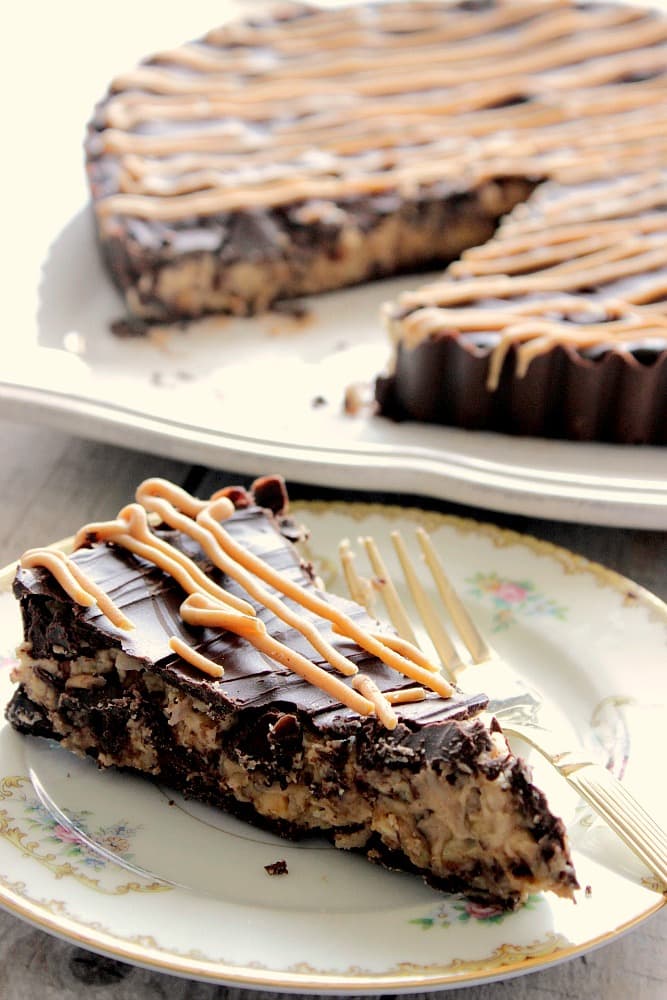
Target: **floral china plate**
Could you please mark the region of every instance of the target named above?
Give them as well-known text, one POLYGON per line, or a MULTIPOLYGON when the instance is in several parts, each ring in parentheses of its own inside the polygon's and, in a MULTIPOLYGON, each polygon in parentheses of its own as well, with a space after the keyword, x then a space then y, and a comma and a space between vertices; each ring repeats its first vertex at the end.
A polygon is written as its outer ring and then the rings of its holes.
MULTIPOLYGON (((220 983, 305 993, 395 993, 448 988, 513 976, 562 961, 610 941, 660 909, 665 901, 647 871, 545 764, 532 758, 536 779, 568 826, 581 888, 574 903, 544 895, 533 895, 519 912, 509 914, 433 891, 411 876, 386 872, 320 841, 295 845, 254 829, 215 810, 185 800, 161 785, 111 771, 100 771, 49 742, 21 737, 4 722, 0 728, 0 904, 15 914, 78 945, 154 969, 220 983)), ((458 589, 494 644, 561 714, 575 740, 597 750, 616 773, 666 818, 652 786, 667 701, 664 667, 667 632, 667 606, 632 582, 565 550, 494 526, 417 510, 357 504, 302 503, 293 509, 313 530, 308 555, 331 590, 344 588, 336 558, 338 540, 370 533, 383 542, 392 528, 422 524, 430 531, 458 589)), ((10 669, 20 633, 19 609, 11 594, 12 566, 0 576, 0 697, 4 705, 11 695, 10 669)))

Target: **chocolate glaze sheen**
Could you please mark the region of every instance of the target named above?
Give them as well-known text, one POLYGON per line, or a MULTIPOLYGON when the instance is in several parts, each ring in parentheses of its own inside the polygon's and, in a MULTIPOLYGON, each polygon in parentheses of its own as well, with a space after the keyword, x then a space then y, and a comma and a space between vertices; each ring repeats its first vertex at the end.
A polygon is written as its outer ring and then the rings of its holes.
MULTIPOLYGON (((224 714, 231 712, 256 713, 270 706, 307 716, 314 729, 351 732, 362 727, 382 727, 374 717, 363 718, 298 676, 263 655, 246 640, 229 632, 185 625, 178 612, 184 593, 169 575, 113 544, 100 543, 75 551, 73 558, 137 627, 130 632, 116 628, 96 609, 74 605, 47 570, 18 569, 13 590, 21 602, 28 638, 33 644, 33 656, 52 655, 53 644, 63 647, 65 657, 77 649, 115 647, 142 661, 145 667, 224 714), (214 661, 224 665, 224 675, 219 681, 202 674, 171 651, 167 641, 175 634, 214 661), (48 615, 39 611, 40 602, 49 603, 48 615)), ((278 520, 266 510, 253 505, 238 509, 224 526, 235 540, 268 562, 274 568, 342 608, 361 624, 369 625, 371 620, 363 609, 349 601, 316 588, 310 567, 302 562, 295 548, 281 533, 278 520)), ((415 741, 426 751, 444 721, 468 718, 487 706, 485 695, 467 697, 458 692, 449 700, 430 693, 424 701, 395 707, 400 726, 391 734, 391 742, 415 741)), ((301 614, 310 617, 327 639, 361 668, 383 691, 415 686, 413 681, 400 675, 351 641, 334 634, 328 622, 285 600, 301 614)), ((334 672, 302 635, 252 600, 269 633, 319 666, 334 672)), ((239 585, 212 567, 192 540, 170 529, 158 528, 157 533, 182 549, 230 592, 249 598, 239 585)))

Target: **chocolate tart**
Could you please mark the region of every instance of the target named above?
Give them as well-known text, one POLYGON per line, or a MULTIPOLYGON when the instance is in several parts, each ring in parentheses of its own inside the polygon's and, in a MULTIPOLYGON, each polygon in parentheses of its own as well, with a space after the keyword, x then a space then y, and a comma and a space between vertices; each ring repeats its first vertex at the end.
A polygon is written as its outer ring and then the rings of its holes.
MULTIPOLYGON (((81 546, 57 566, 73 567, 113 601, 114 612, 125 613, 135 627, 114 623, 99 602, 84 608, 47 569, 24 557, 13 587, 23 615, 24 637, 14 678, 18 685, 7 710, 8 720, 20 733, 54 739, 76 754, 92 756, 99 765, 137 772, 285 837, 326 836, 336 847, 352 849, 385 866, 415 872, 435 887, 513 908, 534 891, 549 890, 570 898, 577 886, 563 822, 551 813, 544 796, 532 783, 527 765, 512 753, 483 695, 469 696, 452 687, 446 694, 421 689, 421 701, 408 699, 416 683, 348 636, 332 630, 331 621, 284 599, 360 671, 353 678, 343 677, 346 696, 368 688, 353 683, 361 676, 392 708, 388 719, 375 702, 359 711, 277 662, 239 633, 183 620, 183 590, 170 573, 116 541, 100 540, 103 530, 98 524, 78 535, 81 546), (185 657, 173 652, 173 636, 184 643, 185 657), (205 673, 202 663, 219 674, 205 673)), ((358 605, 325 591, 290 541, 296 535, 273 479, 261 481, 255 495, 240 488, 226 494, 237 506, 223 525, 230 539, 337 612, 342 612, 366 634, 391 635, 358 605)), ((192 537, 163 522, 149 528, 157 546, 160 539, 229 593, 249 600, 268 635, 330 677, 336 672, 303 634, 249 595, 236 581, 218 570, 192 537)))
POLYGON ((115 79, 95 110, 85 140, 87 169, 101 251, 138 329, 142 322, 181 320, 212 313, 254 314, 277 301, 455 261, 444 277, 387 308, 395 353, 378 384, 377 401, 384 415, 511 432, 632 443, 664 444, 667 262, 667 19, 651 8, 560 0, 467 0, 454 4, 418 0, 326 8, 292 3, 213 30, 197 41, 152 56, 115 79), (479 337, 491 329, 496 343, 480 347, 479 337), (481 308, 487 312, 481 331, 474 322, 481 308))

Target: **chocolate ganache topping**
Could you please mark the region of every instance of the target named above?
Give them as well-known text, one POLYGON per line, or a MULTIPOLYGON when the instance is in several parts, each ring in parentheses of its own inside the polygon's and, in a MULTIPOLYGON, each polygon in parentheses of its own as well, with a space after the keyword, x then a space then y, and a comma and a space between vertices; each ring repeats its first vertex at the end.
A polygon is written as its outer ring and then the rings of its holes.
MULTIPOLYGON (((316 728, 358 728, 365 720, 353 708, 337 703, 334 697, 270 658, 241 635, 222 628, 188 625, 182 615, 184 592, 179 582, 169 573, 115 543, 95 541, 76 550, 69 559, 81 573, 107 595, 123 619, 116 625, 97 603, 89 607, 64 599, 63 590, 51 572, 39 566, 18 567, 14 590, 19 599, 40 597, 51 606, 48 635, 38 631, 43 617, 35 614, 26 631, 35 658, 46 654, 56 643, 65 657, 86 648, 116 647, 203 702, 226 711, 250 711, 277 704, 284 710, 307 715, 316 728), (203 672, 192 662, 174 652, 173 637, 224 671, 218 678, 203 672)), ((466 718, 484 708, 488 700, 482 695, 467 697, 448 686, 448 697, 425 691, 421 700, 402 702, 400 692, 414 692, 415 681, 402 675, 344 635, 336 634, 330 623, 289 600, 290 605, 313 622, 321 635, 381 692, 399 695, 391 699, 400 724, 399 741, 412 738, 407 734, 444 720, 466 718)), ((378 635, 378 625, 359 605, 321 590, 310 568, 280 531, 280 520, 239 492, 236 497, 242 504, 224 524, 233 541, 283 576, 351 618, 360 629, 378 635)), ((314 649, 305 636, 247 593, 235 580, 215 568, 194 539, 163 524, 150 531, 190 559, 233 598, 250 603, 267 633, 323 670, 333 673, 331 665, 314 649)), ((79 534, 82 541, 95 535, 102 526, 90 524, 79 534)), ((418 741, 426 747, 427 732, 418 741)))

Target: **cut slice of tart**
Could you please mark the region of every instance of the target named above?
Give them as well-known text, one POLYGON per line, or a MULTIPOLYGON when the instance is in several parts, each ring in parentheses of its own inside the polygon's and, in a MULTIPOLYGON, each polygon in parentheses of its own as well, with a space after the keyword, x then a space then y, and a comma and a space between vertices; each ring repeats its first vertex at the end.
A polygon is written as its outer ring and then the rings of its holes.
POLYGON ((338 847, 358 850, 385 866, 420 873, 431 885, 513 908, 530 893, 546 889, 571 898, 577 885, 563 822, 551 813, 543 794, 532 784, 526 764, 512 753, 495 719, 485 714, 486 697, 465 695, 450 685, 419 651, 404 643, 355 604, 326 591, 292 544, 298 533, 286 514, 287 500, 281 480, 266 476, 249 491, 233 487, 203 502, 162 480, 146 480, 115 521, 85 526, 77 535, 71 557, 38 548, 23 554, 14 584, 25 626, 7 719, 21 733, 53 738, 75 753, 93 756, 100 766, 134 770, 286 837, 324 835, 338 847))

